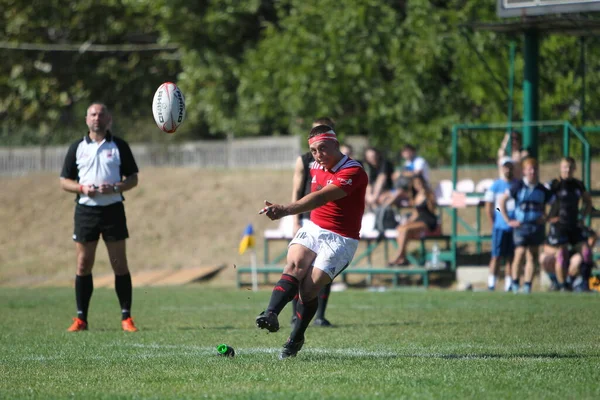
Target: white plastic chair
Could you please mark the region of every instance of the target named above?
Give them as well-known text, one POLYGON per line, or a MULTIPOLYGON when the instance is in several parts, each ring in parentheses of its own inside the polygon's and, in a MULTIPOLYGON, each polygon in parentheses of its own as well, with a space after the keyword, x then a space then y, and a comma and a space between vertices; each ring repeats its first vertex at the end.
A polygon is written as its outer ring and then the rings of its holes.
POLYGON ((480 193, 485 193, 492 185, 494 181, 493 179, 487 178, 478 182, 476 186, 475 187, 475 192, 480 193))
POLYGON ((293 239, 293 234, 294 216, 289 215, 282 218, 277 229, 268 229, 264 231, 264 238, 268 240, 271 239, 293 239))
POLYGON ((448 179, 444 179, 439 182, 435 190, 435 194, 437 199, 450 199, 452 195, 453 189, 453 185, 452 181, 448 179))
POLYGON ((458 181, 456 185, 456 190, 457 192, 466 193, 471 193, 475 191, 475 185, 473 180, 471 179, 464 179, 459 181, 458 181))
POLYGON ((362 239, 375 239, 379 237, 379 232, 375 229, 376 217, 375 213, 371 212, 367 212, 363 215, 361 224, 360 237, 362 239))

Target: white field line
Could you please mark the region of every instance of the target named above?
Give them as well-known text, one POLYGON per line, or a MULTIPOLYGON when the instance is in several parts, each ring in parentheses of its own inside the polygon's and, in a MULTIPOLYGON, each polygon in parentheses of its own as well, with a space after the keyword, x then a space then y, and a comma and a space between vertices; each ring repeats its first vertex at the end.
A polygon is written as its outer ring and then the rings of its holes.
MULTIPOLYGON (((143 359, 162 358, 188 356, 216 356, 216 346, 212 347, 188 345, 150 344, 114 344, 106 346, 114 348, 131 347, 141 350, 135 354, 117 355, 114 357, 107 355, 87 355, 86 359, 102 360, 123 357, 130 359, 143 359)), ((301 351, 305 354, 330 355, 335 355, 349 357, 386 357, 390 358, 397 357, 397 353, 386 351, 370 351, 362 349, 337 349, 309 348, 301 351)), ((281 347, 255 347, 253 348, 234 348, 237 356, 264 354, 277 354, 281 351, 281 347)), ((36 361, 43 362, 59 360, 68 358, 64 355, 29 355, 20 359, 23 361, 36 361)))
MULTIPOLYGON (((394 352, 384 351, 371 351, 353 348, 347 349, 308 348, 302 350, 303 353, 312 354, 335 355, 340 355, 352 357, 396 357, 398 354, 394 352)), ((127 344, 126 346, 137 348, 156 349, 168 349, 193 350, 197 353, 201 353, 216 354, 216 347, 209 347, 181 345, 144 344, 127 344)), ((235 348, 236 355, 251 354, 272 354, 281 352, 281 347, 273 347, 235 348)), ((120 347, 124 345, 118 344, 114 346, 120 347)))
MULTIPOLYGON (((367 350, 358 348, 329 349, 325 348, 307 348, 302 350, 302 354, 323 355, 363 358, 371 357, 380 358, 437 358, 463 360, 482 360, 515 359, 533 361, 554 360, 559 361, 562 357, 556 357, 551 354, 551 349, 539 350, 550 352, 547 356, 543 354, 536 355, 484 354, 461 354, 460 349, 469 348, 473 351, 489 352, 495 350, 506 349, 506 346, 470 346, 452 345, 451 348, 437 349, 443 351, 429 352, 419 346, 413 346, 405 348, 406 352, 399 353, 390 351, 367 350)), ((156 343, 145 344, 141 343, 118 343, 106 344, 105 347, 116 348, 128 347, 140 350, 136 354, 96 355, 87 355, 87 359, 103 360, 124 357, 131 359, 149 359, 187 356, 187 357, 210 356, 216 356, 216 347, 188 345, 160 344, 156 343)), ((239 348, 234 347, 236 353, 236 357, 240 356, 262 354, 277 354, 281 351, 281 347, 261 347, 239 348)), ((36 361, 43 362, 66 359, 65 355, 61 354, 39 355, 32 354, 21 358, 22 361, 36 361)), ((531 348, 531 346, 525 344, 520 346, 510 346, 512 351, 531 348)), ((578 346, 566 346, 574 349, 578 346)))

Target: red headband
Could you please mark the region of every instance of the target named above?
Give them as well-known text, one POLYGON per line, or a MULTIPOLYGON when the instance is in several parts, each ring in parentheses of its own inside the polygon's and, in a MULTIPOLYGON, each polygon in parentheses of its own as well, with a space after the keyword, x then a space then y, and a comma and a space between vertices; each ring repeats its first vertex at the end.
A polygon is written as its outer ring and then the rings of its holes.
POLYGON ((316 142, 324 140, 333 140, 337 142, 337 138, 335 133, 332 129, 328 131, 317 135, 310 138, 309 137, 308 144, 310 145, 316 142))

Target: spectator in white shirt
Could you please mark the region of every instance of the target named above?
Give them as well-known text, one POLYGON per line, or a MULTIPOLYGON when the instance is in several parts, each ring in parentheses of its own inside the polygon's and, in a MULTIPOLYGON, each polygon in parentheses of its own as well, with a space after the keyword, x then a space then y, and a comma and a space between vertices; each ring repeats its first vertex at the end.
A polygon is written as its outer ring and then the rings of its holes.
POLYGON ((411 198, 412 194, 408 190, 413 177, 419 176, 423 178, 426 184, 429 185, 429 166, 425 159, 416 155, 416 148, 410 144, 406 144, 401 151, 402 158, 404 159, 404 164, 392 174, 393 188, 382 195, 382 199, 381 203, 385 205, 394 204, 399 205, 411 198))
POLYGON ((416 150, 414 146, 410 144, 406 144, 403 149, 401 153, 404 160, 404 164, 402 170, 397 172, 397 177, 401 176, 406 178, 410 181, 414 176, 419 175, 423 177, 427 184, 429 184, 429 166, 427 162, 424 158, 417 155, 416 150))

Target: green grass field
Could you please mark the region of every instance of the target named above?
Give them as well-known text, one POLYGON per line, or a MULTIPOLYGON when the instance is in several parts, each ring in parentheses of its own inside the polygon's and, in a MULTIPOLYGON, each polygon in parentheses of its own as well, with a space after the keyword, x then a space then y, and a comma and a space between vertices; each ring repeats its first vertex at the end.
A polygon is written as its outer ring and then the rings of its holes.
POLYGON ((332 294, 328 316, 337 328, 309 328, 305 347, 294 360, 277 361, 277 355, 288 334, 289 308, 281 315, 282 331, 270 335, 255 328, 254 317, 266 305, 270 291, 204 289, 200 286, 134 289, 134 317, 141 332, 130 334, 120 331, 118 304, 114 291, 97 288, 92 299, 89 319, 90 332, 65 333, 74 313, 74 294, 72 289, 0 289, 0 398, 157 398, 291 399, 352 398, 556 398, 600 398, 600 354, 598 320, 598 294, 535 293, 528 296, 499 293, 434 291, 390 291, 379 293, 354 290, 332 294), (217 357, 215 347, 220 343, 229 343, 238 354, 232 359, 217 357))

